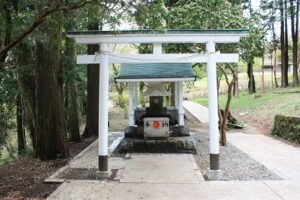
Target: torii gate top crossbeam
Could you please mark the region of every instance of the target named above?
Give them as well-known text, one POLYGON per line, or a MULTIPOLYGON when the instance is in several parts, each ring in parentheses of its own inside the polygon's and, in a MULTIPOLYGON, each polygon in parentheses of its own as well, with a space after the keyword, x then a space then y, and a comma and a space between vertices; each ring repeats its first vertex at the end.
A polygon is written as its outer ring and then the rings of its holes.
POLYGON ((206 30, 192 29, 190 30, 169 30, 163 31, 141 30, 112 31, 84 31, 78 32, 74 31, 68 32, 68 37, 76 39, 76 43, 85 44, 98 44, 103 42, 108 43, 204 43, 208 42, 221 43, 234 43, 239 42, 240 37, 249 35, 249 31, 246 29, 219 30, 211 29, 213 30, 206 30))

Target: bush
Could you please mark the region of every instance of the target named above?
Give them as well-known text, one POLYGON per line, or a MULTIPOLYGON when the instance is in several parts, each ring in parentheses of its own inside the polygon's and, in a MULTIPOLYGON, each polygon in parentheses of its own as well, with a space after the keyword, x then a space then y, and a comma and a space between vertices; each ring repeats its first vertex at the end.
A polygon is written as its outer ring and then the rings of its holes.
POLYGON ((283 138, 287 140, 292 141, 299 143, 300 143, 300 117, 291 116, 277 115, 275 116, 274 125, 272 130, 272 134, 283 138))

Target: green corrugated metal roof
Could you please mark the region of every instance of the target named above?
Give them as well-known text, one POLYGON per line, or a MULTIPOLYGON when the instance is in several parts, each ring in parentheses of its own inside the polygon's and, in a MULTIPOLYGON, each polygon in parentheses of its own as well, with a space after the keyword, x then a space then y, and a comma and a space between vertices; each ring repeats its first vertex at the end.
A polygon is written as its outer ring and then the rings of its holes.
POLYGON ((68 31, 68 35, 105 35, 134 34, 249 34, 249 30, 247 29, 171 29, 167 30, 125 30, 105 31, 96 30, 86 31, 68 31))
POLYGON ((126 79, 146 79, 167 78, 195 78, 195 75, 192 69, 192 64, 184 63, 148 63, 144 64, 122 64, 119 73, 115 78, 117 79, 115 80, 126 79))

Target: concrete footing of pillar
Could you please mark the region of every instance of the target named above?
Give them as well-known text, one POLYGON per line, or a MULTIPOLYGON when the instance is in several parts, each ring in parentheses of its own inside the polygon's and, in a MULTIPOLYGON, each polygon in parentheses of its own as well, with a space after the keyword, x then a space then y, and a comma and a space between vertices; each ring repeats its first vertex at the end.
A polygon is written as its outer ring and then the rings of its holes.
POLYGON ((220 180, 222 177, 222 173, 220 169, 218 170, 214 170, 208 169, 208 173, 207 176, 208 174, 208 179, 211 180, 220 180))
POLYGON ((111 176, 110 175, 109 171, 99 171, 99 169, 96 173, 96 178, 99 179, 107 179, 111 176))

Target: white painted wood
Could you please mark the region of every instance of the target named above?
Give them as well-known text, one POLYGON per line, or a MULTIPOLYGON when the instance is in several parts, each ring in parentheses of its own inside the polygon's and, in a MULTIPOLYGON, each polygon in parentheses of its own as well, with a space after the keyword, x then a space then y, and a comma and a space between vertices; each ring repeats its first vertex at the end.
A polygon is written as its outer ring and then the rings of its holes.
MULTIPOLYGON (((109 72, 108 59, 108 55, 104 53, 103 52, 100 56, 100 69, 99 92, 100 99, 99 100, 99 125, 98 130, 99 140, 99 156, 107 156, 108 154, 108 102, 109 94, 108 96, 109 86, 109 72)), ((108 51, 108 44, 106 43, 101 43, 100 46, 101 51, 105 52, 108 51)))
POLYGON ((134 126, 134 94, 133 96, 134 90, 134 83, 132 82, 128 84, 129 86, 129 100, 128 115, 128 120, 129 126, 134 126))
POLYGON ((75 38, 76 43, 83 44, 96 44, 104 42, 111 43, 128 43, 126 44, 135 43, 206 43, 210 41, 217 43, 235 43, 239 42, 240 37, 249 35, 246 33, 225 33, 213 34, 203 33, 195 34, 183 33, 178 34, 133 34, 111 35, 67 35, 71 38, 75 38))
POLYGON ((179 120, 179 126, 184 126, 184 115, 183 100, 183 82, 178 82, 178 102, 179 106, 178 104, 179 120))
POLYGON ((217 78, 216 63, 215 46, 214 42, 208 42, 206 45, 206 50, 208 54, 207 70, 208 90, 208 96, 209 118, 209 148, 210 154, 219 154, 219 140, 218 119, 218 109, 217 88, 217 78))
POLYGON ((138 82, 136 82, 135 81, 134 86, 135 100, 134 98, 135 105, 135 109, 138 108, 139 103, 138 88, 138 82))
POLYGON ((131 83, 133 84, 133 91, 132 95, 133 101, 133 110, 137 109, 136 108, 136 82, 131 83))
MULTIPOLYGON (((158 55, 152 54, 114 54, 110 53, 108 56, 109 61, 110 65, 112 63, 207 63, 208 59, 208 55, 206 54, 156 54, 158 55)), ((239 54, 224 54, 216 53, 215 59, 217 63, 234 63, 238 62, 239 58, 239 54)), ((78 55, 77 58, 77 64, 98 64, 100 61, 100 56, 98 55, 78 55)))
POLYGON ((117 82, 122 82, 126 83, 135 82, 162 82, 167 83, 167 82, 184 81, 193 81, 196 79, 193 77, 188 77, 186 78, 159 78, 151 79, 153 78, 145 79, 116 79, 117 82))
POLYGON ((179 104, 178 97, 178 92, 179 94, 178 89, 178 82, 174 82, 174 94, 175 98, 174 96, 175 102, 175 106, 177 109, 179 104))
POLYGON ((153 54, 157 55, 158 54, 162 54, 162 47, 161 43, 153 43, 153 54))

